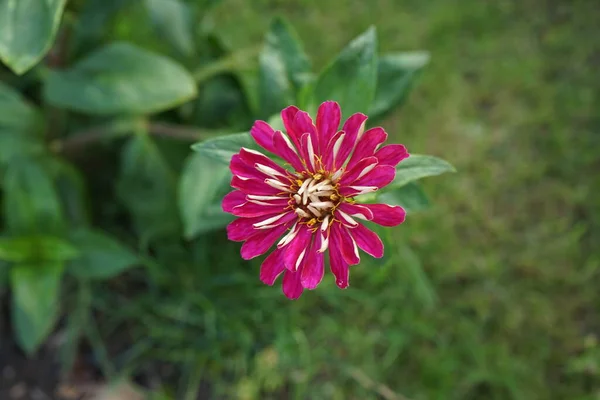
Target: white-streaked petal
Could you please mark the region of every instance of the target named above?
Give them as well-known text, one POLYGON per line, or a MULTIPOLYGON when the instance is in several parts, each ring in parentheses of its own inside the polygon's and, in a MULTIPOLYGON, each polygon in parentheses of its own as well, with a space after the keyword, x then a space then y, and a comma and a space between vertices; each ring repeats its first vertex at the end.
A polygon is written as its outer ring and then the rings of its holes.
POLYGON ((313 180, 312 178, 309 178, 303 182, 297 193, 300 195, 301 195, 306 191, 308 186, 313 180))
POLYGON ((296 208, 295 213, 301 217, 305 218, 309 218, 311 217, 310 214, 309 214, 303 210, 299 208, 296 208))
POLYGON ((363 169, 356 179, 358 179, 362 177, 372 170, 377 166, 377 163, 372 163, 374 164, 369 165, 363 169))
POLYGON ((362 194, 369 193, 376 191, 377 191, 378 187, 374 186, 349 186, 349 188, 350 188, 358 192, 358 193, 352 195, 355 196, 362 194))
POLYGON ((308 153, 309 161, 314 170, 315 167, 315 156, 314 149, 311 137, 309 134, 307 137, 307 141, 308 153))
POLYGON ((286 235, 278 242, 277 247, 281 248, 290 243, 298 233, 299 232, 298 225, 296 222, 294 225, 286 235))
POLYGON ((310 204, 306 207, 317 217, 321 217, 322 215, 320 211, 316 208, 310 204))
POLYGON ((253 224, 253 228, 260 229, 266 226, 270 225, 286 216, 288 214, 287 212, 276 216, 272 217, 269 218, 257 223, 253 224))
POLYGON ((331 178, 331 179, 333 182, 337 182, 337 180, 339 180, 342 175, 344 171, 344 168, 341 168, 335 172, 331 178))
POLYGON ((254 195, 246 195, 247 199, 252 200, 279 200, 286 199, 286 197, 278 196, 272 196, 254 195))
POLYGON ((345 224, 351 227, 355 227, 358 226, 358 222, 356 221, 351 217, 347 214, 340 210, 337 210, 336 213, 343 221, 345 224))
POLYGON ((311 194, 309 197, 310 201, 313 202, 318 202, 320 201, 319 197, 314 194, 311 194))
POLYGON ((332 208, 334 205, 334 203, 329 201, 325 201, 323 202, 313 202, 310 204, 314 207, 319 208, 332 208))
POLYGON ((285 177, 285 175, 279 172, 272 168, 256 162, 255 167, 256 169, 265 174, 276 178, 277 177, 285 177))
POLYGON ((306 253, 306 249, 304 249, 300 254, 297 259, 295 265, 295 270, 299 270, 298 269, 306 253))
POLYGON ((275 204, 267 202, 268 201, 254 200, 248 199, 249 204, 250 203, 253 203, 258 205, 271 206, 275 206, 275 204))
POLYGON ((264 182, 270 186, 283 191, 287 192, 291 192, 287 185, 279 181, 279 180, 267 178, 264 182))
POLYGON ((298 204, 300 203, 302 199, 300 195, 296 194, 294 194, 293 197, 297 205, 298 204))
POLYGON ((341 147, 341 145, 346 134, 344 133, 340 135, 338 139, 334 144, 333 149, 333 156, 334 160, 335 160, 339 151, 341 147))
POLYGON ((328 247, 329 241, 329 237, 323 234, 321 234, 321 246, 317 251, 320 253, 322 253, 326 251, 328 247))
POLYGON ((328 227, 329 221, 330 216, 328 214, 323 220, 320 228, 321 232, 325 232, 326 231, 328 227))

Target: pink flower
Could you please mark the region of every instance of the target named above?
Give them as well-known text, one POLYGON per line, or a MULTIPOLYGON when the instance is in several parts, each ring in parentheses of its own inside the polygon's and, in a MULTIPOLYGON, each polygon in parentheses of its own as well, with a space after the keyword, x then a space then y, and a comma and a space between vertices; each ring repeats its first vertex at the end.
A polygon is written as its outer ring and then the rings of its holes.
POLYGON ((251 259, 265 253, 277 242, 276 248, 261 264, 260 278, 265 284, 272 285, 278 276, 283 273, 283 292, 290 299, 298 298, 304 289, 315 289, 323 278, 325 253, 328 249, 329 265, 339 287, 346 288, 349 283, 349 266, 360 263, 359 248, 371 256, 379 258, 383 256, 383 243, 376 234, 357 221, 362 219, 386 226, 394 226, 404 222, 405 212, 401 207, 382 204, 356 204, 353 198, 358 195, 373 192, 389 184, 395 178, 395 166, 409 155, 405 147, 399 144, 392 144, 380 147, 387 139, 387 134, 380 126, 365 131, 366 115, 357 113, 348 118, 339 132, 341 110, 337 102, 327 101, 319 107, 315 125, 309 114, 292 105, 280 112, 286 132, 275 131, 265 121, 256 121, 250 132, 255 141, 266 150, 282 158, 290 167, 284 168, 262 153, 244 148, 232 157, 230 167, 233 174, 231 186, 236 189, 225 196, 222 205, 225 211, 239 217, 227 227, 229 240, 244 241, 240 252, 244 259, 251 259))

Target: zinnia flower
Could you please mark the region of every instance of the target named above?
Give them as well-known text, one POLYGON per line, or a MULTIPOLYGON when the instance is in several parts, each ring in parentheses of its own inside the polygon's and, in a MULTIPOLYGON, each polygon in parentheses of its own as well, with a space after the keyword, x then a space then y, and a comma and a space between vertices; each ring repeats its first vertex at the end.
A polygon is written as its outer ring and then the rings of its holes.
POLYGON ((254 150, 243 148, 231 158, 230 168, 233 174, 231 186, 236 189, 225 196, 222 206, 225 211, 239 217, 227 227, 229 240, 242 241, 241 256, 245 259, 251 259, 265 253, 277 242, 276 247, 261 265, 260 278, 265 284, 272 285, 278 276, 283 273, 283 292, 290 299, 297 299, 305 289, 315 289, 323 278, 325 252, 328 252, 329 264, 337 285, 345 289, 349 283, 349 266, 359 264, 359 248, 371 256, 379 258, 383 256, 383 243, 376 234, 356 220, 360 219, 386 226, 394 226, 404 222, 405 212, 401 207, 382 204, 359 204, 354 201, 355 196, 376 191, 392 182, 395 176, 395 166, 409 155, 403 145, 393 144, 380 147, 388 137, 383 128, 377 127, 365 131, 366 115, 357 113, 348 118, 339 132, 341 110, 337 102, 327 101, 319 106, 315 125, 309 114, 292 105, 280 112, 286 132, 276 131, 264 121, 256 121, 250 132, 255 141, 267 151, 278 156, 287 163, 286 167, 281 166, 266 155, 254 150))

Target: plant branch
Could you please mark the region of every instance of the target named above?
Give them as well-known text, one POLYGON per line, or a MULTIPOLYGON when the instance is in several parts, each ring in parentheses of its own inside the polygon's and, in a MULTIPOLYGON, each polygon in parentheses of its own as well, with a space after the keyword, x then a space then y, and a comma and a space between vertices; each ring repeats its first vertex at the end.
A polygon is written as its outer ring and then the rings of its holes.
POLYGON ((146 122, 138 120, 134 121, 121 121, 103 126, 93 127, 76 133, 62 140, 56 140, 50 143, 50 149, 57 153, 75 153, 92 144, 108 139, 125 135, 133 131, 144 130, 150 135, 175 139, 183 141, 193 142, 213 136, 214 132, 200 130, 179 125, 157 122, 146 122))

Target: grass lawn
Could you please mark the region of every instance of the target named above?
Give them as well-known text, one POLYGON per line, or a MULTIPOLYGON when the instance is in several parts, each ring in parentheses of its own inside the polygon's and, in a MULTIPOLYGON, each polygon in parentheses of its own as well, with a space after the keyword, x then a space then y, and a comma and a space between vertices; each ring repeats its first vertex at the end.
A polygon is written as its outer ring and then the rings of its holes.
POLYGON ((289 398, 324 399, 600 399, 600 350, 595 341, 600 328, 599 263, 600 194, 592 189, 592 180, 599 184, 600 137, 598 116, 600 8, 591 1, 374 0, 266 1, 225 0, 217 9, 215 23, 222 35, 237 48, 259 41, 273 15, 282 14, 293 23, 318 68, 352 38, 373 24, 377 27, 381 51, 426 49, 433 59, 404 109, 383 123, 393 140, 404 143, 411 152, 439 155, 456 165, 459 173, 425 181, 425 188, 435 204, 428 212, 410 215, 406 223, 387 234, 386 258, 379 262, 364 262, 352 271, 351 288, 339 293, 330 280, 295 302, 280 302, 294 322, 287 335, 278 334, 273 347, 259 354, 256 365, 236 388, 241 398, 254 398, 257 386, 277 385, 279 379, 290 380, 289 398), (264 360, 277 360, 277 368, 264 360))

